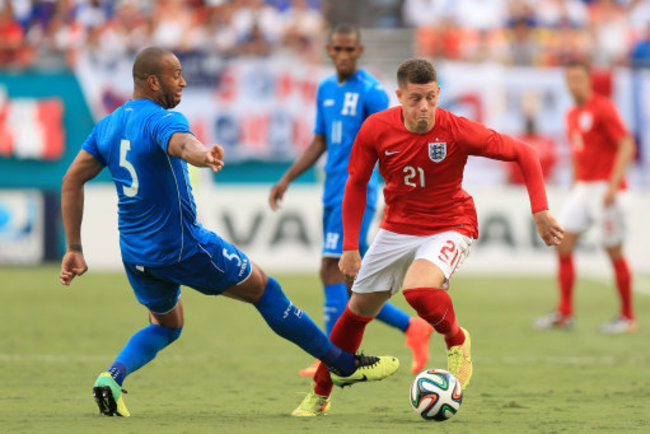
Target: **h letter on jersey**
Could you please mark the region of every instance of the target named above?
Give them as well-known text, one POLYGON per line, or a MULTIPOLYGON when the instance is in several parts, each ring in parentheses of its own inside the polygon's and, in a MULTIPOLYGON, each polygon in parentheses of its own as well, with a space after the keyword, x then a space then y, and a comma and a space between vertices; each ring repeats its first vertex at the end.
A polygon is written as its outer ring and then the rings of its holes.
POLYGON ((433 162, 438 163, 445 159, 447 153, 447 149, 446 142, 428 142, 428 151, 429 157, 433 162))
POLYGON ((344 102, 343 107, 341 113, 343 115, 347 115, 356 116, 356 108, 359 97, 359 93, 346 92, 344 98, 344 102))

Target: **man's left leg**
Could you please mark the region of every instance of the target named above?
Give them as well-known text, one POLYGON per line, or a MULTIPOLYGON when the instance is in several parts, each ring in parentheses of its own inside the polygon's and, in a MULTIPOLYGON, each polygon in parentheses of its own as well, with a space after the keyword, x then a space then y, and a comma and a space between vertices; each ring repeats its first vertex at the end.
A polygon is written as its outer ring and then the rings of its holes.
POLYGON ((131 416, 124 403, 122 385, 126 376, 137 370, 155 358, 158 352, 176 340, 180 336, 184 321, 183 306, 180 297, 180 288, 178 284, 161 280, 151 280, 148 272, 139 269, 133 265, 125 263, 125 270, 130 282, 139 301, 148 308, 150 324, 133 335, 108 369, 99 375, 93 387, 93 395, 101 413, 110 416, 116 415, 126 417, 131 416))
MULTIPOLYGON (((356 353, 360 346, 366 326, 375 316, 390 296, 390 292, 383 292, 359 294, 353 292, 347 307, 336 323, 329 337, 333 344, 350 353, 356 353)), ((292 416, 314 416, 325 414, 329 410, 330 404, 329 399, 334 383, 327 367, 320 364, 314 376, 315 386, 298 407, 292 412, 292 416)), ((334 376, 335 382, 338 377, 334 376)))
POLYGON ((411 265, 405 276, 403 294, 407 301, 418 313, 424 319, 431 324, 436 331, 443 335, 448 349, 448 370, 458 378, 463 388, 468 384, 473 372, 471 357, 471 342, 469 333, 458 325, 452 301, 447 291, 441 289, 447 280, 443 271, 436 265, 428 260, 422 259, 416 259, 411 265))

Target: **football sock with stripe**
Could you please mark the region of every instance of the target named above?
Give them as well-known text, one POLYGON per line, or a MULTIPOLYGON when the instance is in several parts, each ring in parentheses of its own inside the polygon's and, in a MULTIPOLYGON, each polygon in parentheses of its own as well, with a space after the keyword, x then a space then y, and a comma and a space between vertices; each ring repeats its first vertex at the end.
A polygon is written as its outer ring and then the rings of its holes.
POLYGON ((404 296, 410 305, 418 312, 419 316, 429 322, 439 334, 443 334, 448 348, 453 346, 460 345, 464 342, 465 337, 456 320, 452 301, 447 291, 435 288, 411 288, 403 291, 404 296))
POLYGON ((356 369, 354 355, 343 351, 334 345, 310 318, 307 314, 296 306, 288 299, 275 279, 269 277, 268 282, 263 295, 254 305, 274 332, 297 345, 311 355, 319 359, 333 371, 344 376, 352 374, 356 369))
POLYGON ((157 353, 177 339, 181 335, 182 327, 173 329, 154 324, 150 324, 132 336, 117 357, 114 363, 109 367, 108 371, 118 384, 122 385, 125 376, 138 369, 156 357, 157 353))

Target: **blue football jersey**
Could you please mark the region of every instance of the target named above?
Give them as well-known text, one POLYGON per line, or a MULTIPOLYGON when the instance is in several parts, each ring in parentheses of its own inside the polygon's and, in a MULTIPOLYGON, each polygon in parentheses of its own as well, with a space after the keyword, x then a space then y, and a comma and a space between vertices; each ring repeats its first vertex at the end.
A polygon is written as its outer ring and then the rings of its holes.
POLYGON ((182 113, 167 110, 147 98, 129 101, 98 122, 82 147, 110 170, 118 195, 118 216, 122 259, 126 262, 147 266, 161 266, 172 265, 196 253, 198 248, 197 244, 205 230, 196 222, 196 211, 185 161, 169 155, 167 149, 171 136, 176 132, 190 133, 189 123, 182 113))
MULTIPOLYGON (((374 113, 386 109, 389 102, 387 94, 378 80, 364 70, 360 69, 343 83, 339 83, 336 74, 324 79, 318 87, 316 123, 314 129, 314 133, 325 136, 327 141, 327 159, 325 167, 326 177, 324 189, 323 200, 325 206, 342 201, 345 184, 348 176, 347 168, 353 143, 360 128, 365 119, 374 113)), ((376 203, 378 184, 378 176, 376 170, 369 183, 367 200, 369 205, 376 203)))

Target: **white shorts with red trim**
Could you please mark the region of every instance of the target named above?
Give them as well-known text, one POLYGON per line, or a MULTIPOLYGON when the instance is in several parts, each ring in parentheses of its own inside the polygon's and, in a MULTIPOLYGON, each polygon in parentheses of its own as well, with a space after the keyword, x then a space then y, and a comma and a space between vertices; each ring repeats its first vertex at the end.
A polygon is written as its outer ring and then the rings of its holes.
POLYGON ((359 272, 352 287, 352 291, 358 293, 384 292, 389 290, 392 295, 400 290, 406 273, 412 262, 417 259, 423 259, 432 263, 442 271, 446 279, 442 289, 449 289, 449 280, 455 271, 469 254, 471 249, 472 239, 457 232, 450 231, 424 236, 406 235, 379 229, 369 249, 363 258, 359 272))
POLYGON ((617 193, 614 203, 607 207, 602 203, 609 184, 605 181, 597 181, 595 182, 577 182, 569 194, 559 219, 560 224, 569 232, 581 234, 594 225, 600 228, 600 240, 605 247, 612 247, 622 244, 626 234, 626 226, 625 217, 627 213, 627 203, 628 199, 626 190, 617 193))

